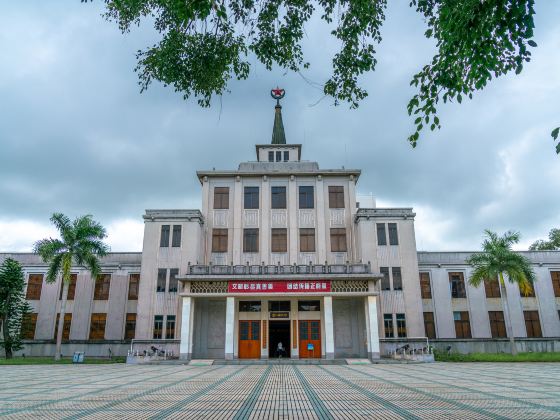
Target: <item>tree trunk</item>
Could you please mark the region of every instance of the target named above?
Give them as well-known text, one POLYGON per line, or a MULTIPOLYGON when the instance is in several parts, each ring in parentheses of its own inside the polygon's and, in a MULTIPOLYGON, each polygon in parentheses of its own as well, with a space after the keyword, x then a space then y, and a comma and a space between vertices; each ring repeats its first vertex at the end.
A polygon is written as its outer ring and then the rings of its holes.
POLYGON ((66 309, 67 297, 69 287, 69 283, 70 277, 68 280, 64 279, 67 276, 63 276, 63 281, 62 299, 61 303, 57 334, 56 340, 55 361, 59 361, 61 358, 61 345, 63 332, 65 312, 66 309))
POLYGON ((510 317, 509 304, 508 304, 506 288, 504 280, 503 273, 500 273, 498 281, 500 288, 500 294, 502 305, 504 311, 504 315, 506 326, 506 332, 510 342, 510 350, 512 355, 517 355, 517 350, 514 338, 512 322, 510 317))
POLYGON ((5 356, 6 359, 12 359, 13 356, 12 349, 11 341, 9 336, 7 315, 6 317, 4 317, 2 321, 3 333, 4 346, 5 356))

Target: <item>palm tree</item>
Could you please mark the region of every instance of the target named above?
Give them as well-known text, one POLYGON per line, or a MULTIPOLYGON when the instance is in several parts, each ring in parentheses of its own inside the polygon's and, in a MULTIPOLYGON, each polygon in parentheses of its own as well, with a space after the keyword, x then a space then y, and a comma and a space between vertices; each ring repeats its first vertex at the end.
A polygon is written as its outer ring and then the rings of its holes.
POLYGON ((39 254, 49 266, 46 278, 47 283, 52 283, 56 281, 57 277, 61 274, 63 282, 62 300, 61 304, 56 341, 56 347, 55 360, 60 360, 61 354, 61 345, 68 290, 71 279, 71 269, 72 265, 84 266, 91 271, 92 279, 95 280, 100 271, 99 257, 105 256, 110 248, 102 241, 107 235, 103 226, 93 220, 91 215, 81 216, 72 221, 62 213, 54 213, 50 219, 59 232, 61 239, 48 238, 36 242, 34 246, 34 252, 39 254))
POLYGON ((504 278, 506 274, 510 283, 517 283, 522 294, 527 295, 532 292, 532 285, 536 278, 531 266, 531 262, 527 258, 511 249, 512 245, 518 242, 520 237, 520 233, 509 231, 501 236, 489 230, 485 230, 486 236, 482 244, 483 252, 473 254, 467 259, 467 263, 474 268, 468 282, 476 288, 485 281, 497 281, 499 285, 502 305, 504 311, 506 327, 506 331, 510 341, 512 355, 517 354, 517 350, 515 345, 511 321, 504 278))

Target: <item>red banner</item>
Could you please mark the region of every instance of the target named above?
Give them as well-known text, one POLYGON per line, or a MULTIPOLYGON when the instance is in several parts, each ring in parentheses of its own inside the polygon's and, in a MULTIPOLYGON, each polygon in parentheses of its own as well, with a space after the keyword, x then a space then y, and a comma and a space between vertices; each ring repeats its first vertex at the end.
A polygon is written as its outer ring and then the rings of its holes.
POLYGON ((228 281, 228 293, 260 293, 264 294, 273 293, 304 293, 331 292, 331 284, 330 280, 303 280, 299 281, 283 280, 261 281, 246 281, 242 280, 238 281, 228 281))

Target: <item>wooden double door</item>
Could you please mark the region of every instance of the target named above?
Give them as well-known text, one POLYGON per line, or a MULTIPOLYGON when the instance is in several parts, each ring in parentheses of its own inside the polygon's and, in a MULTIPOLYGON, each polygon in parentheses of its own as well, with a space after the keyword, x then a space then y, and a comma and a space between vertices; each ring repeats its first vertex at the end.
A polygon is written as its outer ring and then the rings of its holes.
POLYGON ((299 358, 321 358, 321 324, 320 320, 299 320, 299 358))
POLYGON ((261 320, 250 320, 248 321, 244 320, 239 322, 239 342, 238 357, 245 359, 259 359, 261 355, 260 343, 261 335, 261 320))

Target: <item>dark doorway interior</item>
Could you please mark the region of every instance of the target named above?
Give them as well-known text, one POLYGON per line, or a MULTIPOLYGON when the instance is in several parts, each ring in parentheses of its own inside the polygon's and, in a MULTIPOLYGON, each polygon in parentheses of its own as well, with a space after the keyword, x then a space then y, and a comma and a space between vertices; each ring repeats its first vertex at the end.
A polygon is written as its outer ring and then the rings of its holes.
POLYGON ((276 358, 280 356, 280 354, 278 354, 278 343, 281 342, 283 347, 285 351, 281 356, 282 357, 290 358, 290 350, 291 346, 290 339, 290 321, 269 321, 269 358, 276 358))

